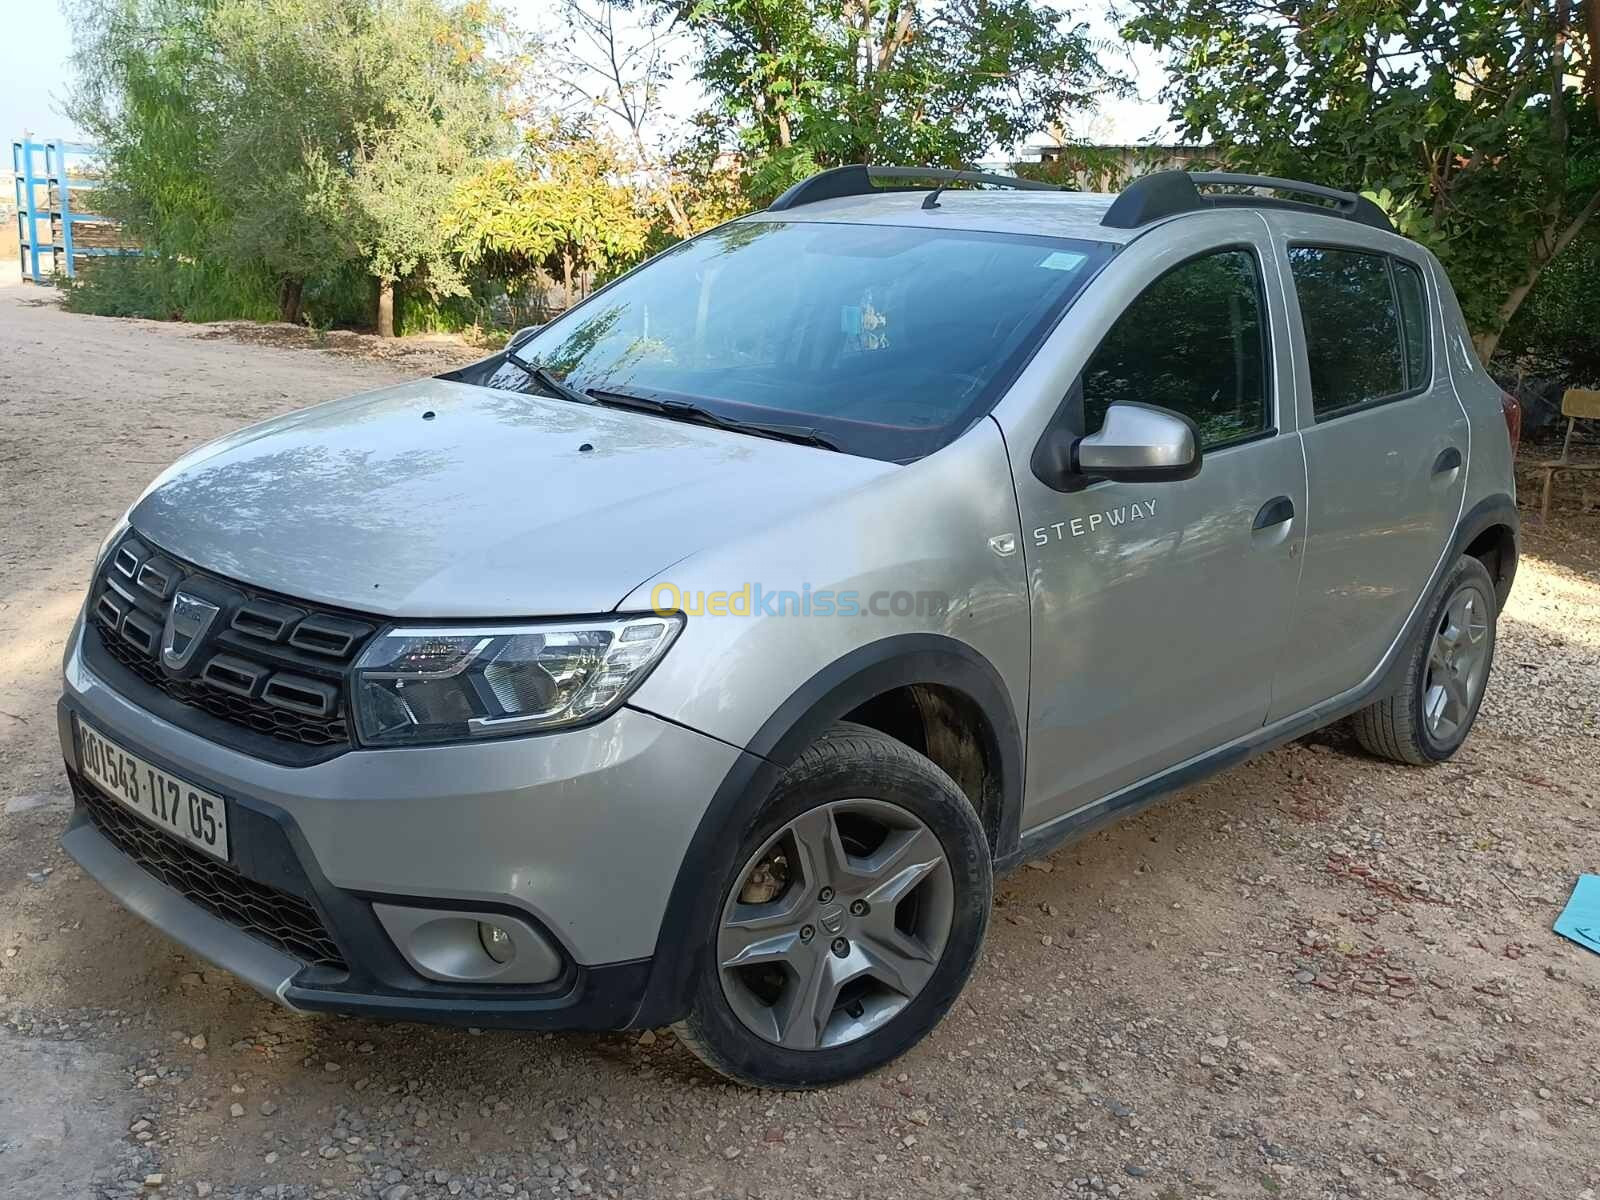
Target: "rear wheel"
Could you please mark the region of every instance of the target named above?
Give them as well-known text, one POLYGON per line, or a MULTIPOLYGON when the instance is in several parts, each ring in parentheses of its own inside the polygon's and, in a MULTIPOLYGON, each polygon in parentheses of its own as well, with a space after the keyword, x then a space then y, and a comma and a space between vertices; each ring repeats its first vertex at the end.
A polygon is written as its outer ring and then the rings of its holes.
POLYGON ((1497 615, 1496 593, 1489 572, 1477 558, 1463 557, 1455 566, 1432 613, 1410 650, 1405 679, 1397 692, 1357 713, 1351 722, 1358 741, 1369 752, 1394 761, 1428 766, 1449 759, 1465 740, 1479 710, 1493 662, 1497 615))
POLYGON ((780 780, 721 877, 715 927, 705 929, 692 1013, 677 1027, 683 1042, 716 1071, 742 1082, 779 1089, 825 1085, 858 1076, 900 1056, 933 1028, 959 993, 978 956, 992 899, 991 861, 985 833, 967 798, 945 772, 903 744, 867 727, 841 723, 801 755, 780 780))

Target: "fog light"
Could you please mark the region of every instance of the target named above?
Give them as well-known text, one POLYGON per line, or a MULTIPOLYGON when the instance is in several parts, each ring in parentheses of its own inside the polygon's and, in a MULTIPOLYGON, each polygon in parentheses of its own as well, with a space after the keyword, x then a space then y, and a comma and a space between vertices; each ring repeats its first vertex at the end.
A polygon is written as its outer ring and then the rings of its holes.
POLYGON ((510 961, 515 955, 515 948, 511 936, 503 927, 487 922, 479 922, 478 927, 479 937, 485 952, 497 963, 504 964, 510 961))
POLYGON ((425 978, 449 983, 540 984, 554 981, 563 973, 563 955, 541 931, 517 917, 492 912, 410 907, 374 902, 373 910, 396 947, 413 969, 425 978))

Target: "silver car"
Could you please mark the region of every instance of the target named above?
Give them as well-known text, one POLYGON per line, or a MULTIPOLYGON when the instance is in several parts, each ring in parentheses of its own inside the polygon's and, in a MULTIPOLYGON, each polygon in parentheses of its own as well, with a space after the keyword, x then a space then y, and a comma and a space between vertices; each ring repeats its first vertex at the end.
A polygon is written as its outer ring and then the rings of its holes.
POLYGON ((63 846, 125 906, 290 1008, 517 1029, 677 1027, 683 1042, 724 1075, 768 1087, 816 1086, 860 1075, 904 1053, 937 1025, 979 960, 996 875, 1215 771, 1347 716, 1368 751, 1422 767, 1451 757, 1478 713, 1519 551, 1512 465, 1518 415, 1479 365, 1441 265, 1360 196, 1282 180, 1161 172, 1105 197, 949 172, 845 167, 800 183, 768 208, 676 246, 480 364, 269 420, 190 454, 154 481, 107 540, 66 655, 59 733, 77 806, 63 846))

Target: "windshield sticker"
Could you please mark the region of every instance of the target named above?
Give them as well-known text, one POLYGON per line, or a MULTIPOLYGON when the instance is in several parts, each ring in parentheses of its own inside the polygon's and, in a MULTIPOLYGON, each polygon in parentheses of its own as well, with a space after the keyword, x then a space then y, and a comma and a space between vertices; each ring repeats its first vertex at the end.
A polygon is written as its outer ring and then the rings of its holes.
POLYGON ((866 351, 888 349, 890 344, 886 328, 889 322, 888 316, 873 306, 869 295, 861 306, 845 306, 841 308, 841 331, 849 338, 855 339, 856 344, 851 348, 866 351))
POLYGON ((1081 253, 1055 251, 1047 255, 1038 265, 1046 269, 1061 271, 1074 271, 1086 260, 1086 255, 1081 253))

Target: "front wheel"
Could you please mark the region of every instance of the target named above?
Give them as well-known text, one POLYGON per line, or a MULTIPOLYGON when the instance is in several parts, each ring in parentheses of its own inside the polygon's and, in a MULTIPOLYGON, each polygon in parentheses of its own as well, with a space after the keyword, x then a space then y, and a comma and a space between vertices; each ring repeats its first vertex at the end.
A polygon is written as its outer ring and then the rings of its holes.
POLYGON ((1413 765, 1431 765, 1449 759, 1464 741, 1478 713, 1491 671, 1496 638, 1497 598, 1490 574, 1480 560, 1466 555, 1456 563, 1430 616, 1408 651, 1407 671, 1397 692, 1357 713, 1351 722, 1358 742, 1372 754, 1413 765))
POLYGON ((954 781, 923 755, 871 728, 841 722, 805 751, 783 775, 720 877, 714 927, 704 930, 692 1011, 676 1028, 684 1043, 712 1068, 740 1082, 777 1089, 833 1084, 868 1072, 903 1054, 937 1024, 961 990, 979 955, 992 899, 992 872, 988 843, 976 812, 954 781))

